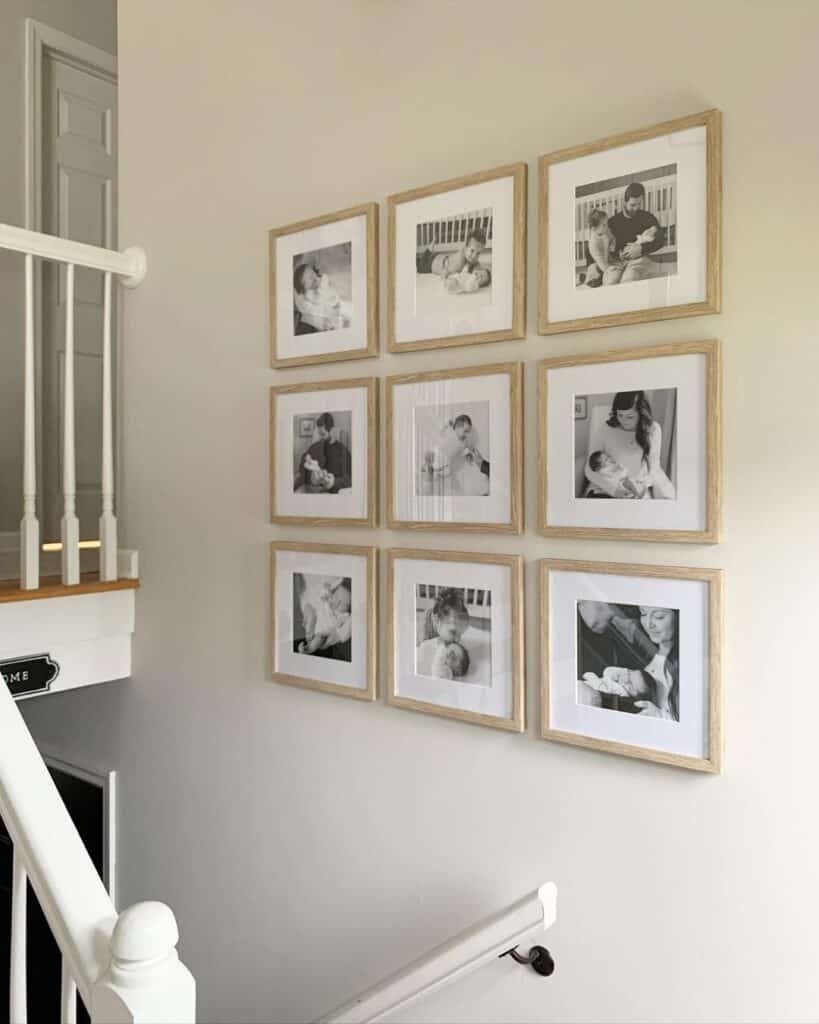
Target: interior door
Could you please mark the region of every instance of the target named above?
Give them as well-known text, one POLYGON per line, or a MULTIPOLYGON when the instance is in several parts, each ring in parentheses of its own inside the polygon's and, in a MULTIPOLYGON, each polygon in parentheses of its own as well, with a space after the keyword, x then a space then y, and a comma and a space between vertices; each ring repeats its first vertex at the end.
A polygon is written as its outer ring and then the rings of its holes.
MULTIPOLYGON (((43 105, 42 186, 43 231, 60 237, 110 248, 117 248, 117 87, 115 77, 102 69, 88 69, 59 54, 45 53, 42 86, 43 105)), ((102 273, 78 268, 75 273, 75 376, 77 512, 82 539, 97 539, 101 497, 101 435, 103 286, 102 273)), ((66 268, 48 263, 43 270, 43 324, 42 361, 44 413, 43 460, 43 512, 45 540, 58 540, 63 509, 62 488, 63 384, 65 352, 66 268)))

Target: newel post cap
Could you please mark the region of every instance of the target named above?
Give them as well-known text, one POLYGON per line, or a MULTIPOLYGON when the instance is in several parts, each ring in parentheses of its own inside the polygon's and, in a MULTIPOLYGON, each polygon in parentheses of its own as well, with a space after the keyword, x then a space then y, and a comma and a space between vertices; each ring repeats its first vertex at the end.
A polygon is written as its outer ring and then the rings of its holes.
POLYGON ((174 950, 179 940, 179 934, 176 919, 171 909, 161 902, 147 901, 135 904, 121 913, 113 930, 111 941, 111 949, 115 962, 123 967, 134 966, 140 963, 160 960, 174 950))

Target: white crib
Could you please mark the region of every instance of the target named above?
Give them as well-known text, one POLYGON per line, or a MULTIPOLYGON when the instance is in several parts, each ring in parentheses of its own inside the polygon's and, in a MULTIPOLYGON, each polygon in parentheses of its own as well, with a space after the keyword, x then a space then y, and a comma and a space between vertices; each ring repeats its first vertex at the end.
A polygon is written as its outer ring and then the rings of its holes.
MULTIPOLYGON (((480 618, 486 617, 492 603, 490 590, 479 588, 456 588, 462 590, 465 604, 469 613, 480 618)), ((440 592, 448 588, 439 585, 427 584, 418 584, 418 608, 425 613, 434 603, 440 592)))
POLYGON ((477 228, 482 231, 486 240, 485 250, 491 249, 493 234, 493 211, 490 207, 432 221, 418 224, 416 230, 417 252, 422 252, 434 245, 439 252, 454 251, 465 243, 471 231, 477 228))

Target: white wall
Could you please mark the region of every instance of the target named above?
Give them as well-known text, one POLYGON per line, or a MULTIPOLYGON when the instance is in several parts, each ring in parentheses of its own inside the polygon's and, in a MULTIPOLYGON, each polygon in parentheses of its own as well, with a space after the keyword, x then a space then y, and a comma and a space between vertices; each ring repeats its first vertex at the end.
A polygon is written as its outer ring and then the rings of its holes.
MULTIPOLYGON (((127 541, 142 551, 134 681, 29 703, 24 710, 41 741, 64 756, 121 769, 122 899, 164 898, 179 912, 183 955, 199 979, 202 1021, 303 1021, 311 1018, 547 878, 560 886, 560 920, 548 939, 559 966, 552 980, 488 994, 469 1019, 547 1021, 809 1021, 819 1015, 816 754, 817 432, 811 385, 819 372, 816 319, 817 147, 815 127, 819 9, 814 2, 690 2, 678 6, 497 2, 207 3, 138 0, 120 9, 122 243, 141 242, 151 255, 148 282, 126 300, 124 425, 127 541), (527 361, 526 515, 536 521, 535 362, 544 356, 715 336, 724 343, 726 430, 725 542, 718 547, 544 540, 529 529, 521 539, 338 530, 338 541, 523 551, 527 558, 528 732, 519 736, 268 683, 268 543, 272 537, 311 538, 309 530, 275 530, 267 524, 268 385, 519 359, 527 361), (267 366, 267 228, 517 159, 530 161, 528 340, 274 373, 267 366), (544 742, 536 738, 538 633, 535 560, 547 555, 726 568, 727 763, 724 777, 710 777, 544 742), (541 153, 711 107, 724 110, 724 313, 720 316, 541 338, 536 335, 536 158, 541 153)), ((427 1017, 462 1021, 466 1012, 442 996, 427 1017)))

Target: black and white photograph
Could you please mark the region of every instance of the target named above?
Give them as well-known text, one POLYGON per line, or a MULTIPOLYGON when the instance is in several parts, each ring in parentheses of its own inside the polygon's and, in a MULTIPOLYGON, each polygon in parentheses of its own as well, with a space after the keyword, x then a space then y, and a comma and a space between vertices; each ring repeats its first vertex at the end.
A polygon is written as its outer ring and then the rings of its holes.
POLYGON ((352 660, 352 580, 348 577, 334 577, 308 573, 296 572, 293 576, 293 649, 295 653, 349 662, 352 660))
POLYGON ((575 396, 574 440, 575 444, 575 497, 581 499, 609 498, 633 500, 661 499, 676 499, 676 388, 665 388, 575 396), (586 416, 577 416, 578 403, 582 403, 586 416))
POLYGON ((680 707, 679 609, 611 603, 589 600, 577 601, 577 704, 679 722, 680 707))
POLYGON ((677 274, 677 164, 673 163, 578 186, 575 191, 574 269, 577 288, 599 288, 677 274))
POLYGON ((338 494, 348 490, 353 486, 352 441, 352 412, 348 410, 325 410, 320 412, 298 413, 293 416, 293 492, 299 494, 338 494))
POLYGON ((416 494, 424 496, 460 496, 485 497, 490 495, 491 462, 490 439, 490 401, 483 401, 449 404, 417 406, 413 411, 415 422, 414 440, 416 452, 416 494))
POLYGON ((293 255, 293 299, 294 333, 300 335, 351 327, 353 318, 352 283, 352 243, 348 241, 311 252, 293 255))
POLYGON ((492 680, 491 657, 491 591, 486 589, 455 587, 418 583, 416 589, 416 671, 418 675, 490 687, 492 680))
POLYGON ((485 208, 418 224, 416 228, 416 309, 419 313, 448 311, 454 316, 462 315, 469 306, 492 304, 492 261, 493 215, 491 208, 485 208))

